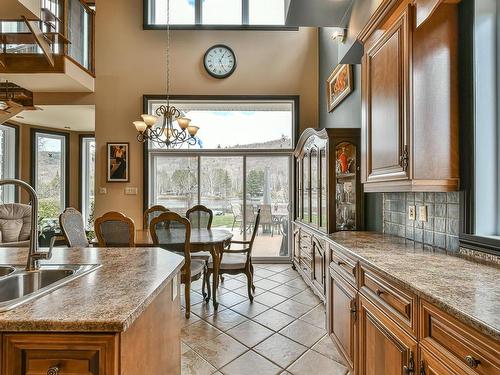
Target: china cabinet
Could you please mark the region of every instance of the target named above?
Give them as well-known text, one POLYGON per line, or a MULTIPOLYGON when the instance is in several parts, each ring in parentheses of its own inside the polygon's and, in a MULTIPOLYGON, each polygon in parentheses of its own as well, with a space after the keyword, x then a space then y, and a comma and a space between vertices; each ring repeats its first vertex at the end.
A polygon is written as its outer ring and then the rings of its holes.
POLYGON ((295 151, 296 195, 296 213, 293 227, 294 245, 293 258, 294 266, 318 295, 325 301, 327 265, 324 236, 335 231, 352 230, 361 230, 362 220, 360 170, 360 129, 316 129, 308 128, 302 134, 299 140, 295 151))

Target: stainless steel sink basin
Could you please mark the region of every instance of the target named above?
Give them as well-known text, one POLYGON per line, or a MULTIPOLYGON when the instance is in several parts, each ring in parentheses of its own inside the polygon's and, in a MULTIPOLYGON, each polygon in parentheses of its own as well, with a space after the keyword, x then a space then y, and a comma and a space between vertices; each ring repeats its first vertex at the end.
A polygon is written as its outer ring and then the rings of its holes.
POLYGON ((73 280, 97 269, 101 265, 42 265, 39 270, 33 271, 26 271, 24 266, 18 266, 4 265, 0 267, 0 312, 9 310, 20 305, 63 286, 73 280))

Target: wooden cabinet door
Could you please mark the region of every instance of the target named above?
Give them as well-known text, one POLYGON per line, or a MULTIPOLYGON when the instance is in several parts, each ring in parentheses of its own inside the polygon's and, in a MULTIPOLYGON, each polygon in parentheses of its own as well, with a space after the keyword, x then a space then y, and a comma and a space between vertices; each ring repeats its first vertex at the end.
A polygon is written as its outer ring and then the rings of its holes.
POLYGON ((364 170, 363 176, 364 182, 373 182, 408 179, 410 150, 409 139, 411 112, 409 97, 410 87, 410 79, 409 70, 411 49, 409 13, 412 9, 408 6, 403 11, 399 17, 383 25, 373 33, 378 39, 367 44, 368 49, 365 53, 362 61, 363 103, 363 127, 362 134, 365 147, 363 160, 364 170), (385 32, 379 37, 380 29, 385 32))
POLYGON ((313 282, 315 286, 321 293, 323 296, 325 293, 325 244, 320 242, 318 239, 314 238, 313 241, 313 282))
POLYGON ((372 303, 363 295, 359 294, 359 375, 415 375, 417 364, 417 342, 384 314, 376 305, 372 303))
POLYGON ((299 263, 300 257, 300 228, 296 226, 294 226, 293 235, 293 261, 297 264, 299 263))
POLYGON ((2 375, 36 375, 47 374, 70 375, 114 375, 119 371, 115 365, 117 360, 116 355, 118 344, 117 336, 111 335, 82 335, 60 334, 4 334, 3 339, 3 350, 2 375))
POLYGON ((356 373, 354 369, 356 361, 357 341, 357 315, 356 311, 357 299, 357 291, 338 274, 330 268, 329 284, 328 315, 328 333, 335 343, 344 357, 351 370, 356 373))

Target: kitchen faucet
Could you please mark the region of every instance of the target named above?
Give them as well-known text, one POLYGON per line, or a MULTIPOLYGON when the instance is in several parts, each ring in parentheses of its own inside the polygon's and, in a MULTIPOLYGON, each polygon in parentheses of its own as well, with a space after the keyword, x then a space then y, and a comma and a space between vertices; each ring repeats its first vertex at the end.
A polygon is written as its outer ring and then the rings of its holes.
POLYGON ((32 186, 25 182, 17 179, 4 179, 0 181, 0 186, 5 185, 14 185, 25 189, 29 194, 31 202, 31 227, 29 251, 26 266, 26 271, 36 271, 39 267, 39 260, 50 259, 52 255, 52 248, 47 252, 39 252, 38 235, 38 197, 32 186))

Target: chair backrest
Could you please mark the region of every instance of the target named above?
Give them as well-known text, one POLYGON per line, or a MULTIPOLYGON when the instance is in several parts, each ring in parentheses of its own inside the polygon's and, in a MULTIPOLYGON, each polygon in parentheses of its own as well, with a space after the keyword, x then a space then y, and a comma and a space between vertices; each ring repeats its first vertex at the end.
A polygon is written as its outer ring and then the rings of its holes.
POLYGON ((245 220, 247 224, 253 222, 255 219, 254 207, 251 205, 246 205, 245 209, 245 220))
POLYGON ((0 204, 0 243, 4 243, 25 241, 30 239, 31 223, 31 207, 32 206, 18 203, 0 204))
POLYGON ((254 225, 251 237, 249 247, 248 257, 252 256, 251 255, 252 250, 254 241, 259 227, 261 214, 261 210, 259 209, 258 209, 255 219, 254 225))
POLYGON ((96 236, 100 247, 135 247, 135 225, 132 219, 119 212, 109 212, 95 220, 94 227, 96 236))
POLYGON ((184 254, 185 259, 185 263, 183 267, 186 270, 190 270, 191 257, 190 252, 191 222, 186 218, 174 212, 170 211, 162 214, 152 220, 150 224, 150 232, 154 244, 168 250, 184 254))
POLYGON ((259 209, 261 210, 261 218, 260 222, 263 224, 268 224, 272 223, 272 212, 271 205, 267 204, 263 204, 265 205, 259 205, 259 209))
POLYGON ((88 240, 86 234, 83 216, 79 211, 74 208, 70 207, 65 209, 59 216, 59 221, 60 227, 63 233, 67 243, 69 247, 88 247, 88 240))
POLYGON ((153 218, 157 217, 161 214, 170 210, 168 209, 162 205, 154 205, 146 210, 144 213, 143 217, 143 221, 144 229, 149 229, 150 224, 153 218))
POLYGON ((213 220, 213 213, 210 209, 205 206, 201 205, 196 205, 188 210, 186 213, 186 217, 191 223, 191 228, 202 229, 211 229, 211 225, 213 220))
POLYGON ((231 209, 233 214, 235 218, 237 218, 241 219, 242 213, 242 209, 240 204, 238 203, 231 203, 231 209))

